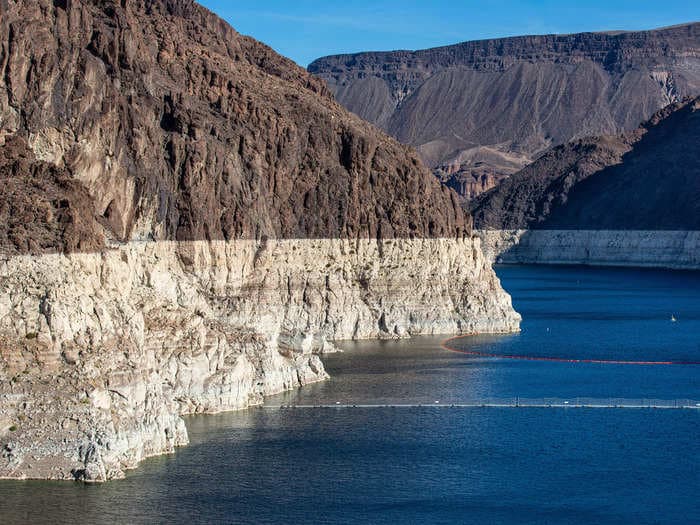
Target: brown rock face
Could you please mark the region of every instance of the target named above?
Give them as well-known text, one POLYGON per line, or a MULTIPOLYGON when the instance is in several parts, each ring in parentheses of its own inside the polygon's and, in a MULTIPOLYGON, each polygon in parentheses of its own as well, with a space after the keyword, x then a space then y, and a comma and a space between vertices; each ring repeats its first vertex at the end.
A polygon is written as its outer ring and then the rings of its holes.
POLYGON ((28 149, 26 143, 18 137, 13 137, 0 148, 0 182, 2 189, 0 200, 0 238, 5 240, 3 248, 11 247, 21 252, 34 252, 51 251, 60 245, 68 251, 80 251, 93 250, 102 246, 104 240, 99 231, 99 225, 93 217, 92 200, 83 186, 69 176, 66 172, 49 163, 35 161, 33 152, 28 149))
POLYGON ((476 228, 503 230, 526 229, 579 230, 700 230, 700 97, 667 106, 637 130, 615 137, 599 137, 582 139, 554 148, 495 188, 471 202, 476 228))
POLYGON ((491 169, 477 165, 474 169, 469 169, 457 168, 456 170, 450 166, 443 166, 434 170, 435 174, 442 183, 453 189, 460 195, 469 200, 478 195, 496 186, 501 181, 507 177, 500 173, 496 173, 491 169))
POLYGON ((478 147, 465 152, 449 162, 434 168, 433 172, 442 183, 455 190, 459 195, 468 200, 494 187, 511 174, 517 172, 529 161, 525 158, 509 156, 502 152, 486 147, 478 147))
POLYGON ((11 252, 97 249, 104 234, 111 239, 172 239, 183 240, 253 238, 325 238, 458 237, 469 231, 469 220, 460 209, 455 195, 437 183, 412 151, 344 110, 333 100, 324 83, 260 43, 240 35, 220 19, 191 0, 24 0, 0 3, 0 141, 4 142, 1 174, 13 190, 0 195, 0 213, 24 216, 20 224, 9 224, 0 231, 0 247, 11 252), (27 202, 41 192, 40 211, 29 212, 27 202))
POLYGON ((321 58, 309 66, 309 71, 325 79, 340 102, 352 111, 378 125, 403 142, 416 147, 427 164, 445 180, 445 166, 452 166, 453 177, 446 179, 452 187, 464 189, 464 198, 479 189, 470 182, 481 177, 484 166, 496 179, 514 173, 552 146, 587 136, 619 133, 631 130, 666 105, 700 93, 700 23, 652 31, 533 36, 478 41, 427 50, 366 53, 321 58), (482 160, 484 149, 490 153, 482 160))

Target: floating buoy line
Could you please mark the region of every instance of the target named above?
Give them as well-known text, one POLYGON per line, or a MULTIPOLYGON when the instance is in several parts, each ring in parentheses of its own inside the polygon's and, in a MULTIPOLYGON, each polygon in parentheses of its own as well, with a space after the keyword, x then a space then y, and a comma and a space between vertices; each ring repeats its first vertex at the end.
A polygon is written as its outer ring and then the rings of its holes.
POLYGON ((447 350, 454 352, 476 357, 506 359, 515 360, 538 361, 569 363, 603 364, 628 365, 700 365, 700 361, 664 360, 625 360, 613 359, 573 358, 550 356, 537 356, 521 354, 502 354, 469 350, 456 347, 453 343, 458 340, 467 338, 473 335, 461 335, 444 340, 441 346, 447 350))
POLYGON ((615 400, 599 399, 591 399, 583 401, 544 400, 523 398, 518 400, 486 401, 479 401, 455 403, 356 403, 350 404, 337 402, 333 404, 288 404, 276 405, 268 404, 257 407, 251 407, 251 409, 286 410, 311 409, 373 409, 378 408, 387 409, 420 408, 430 409, 437 408, 535 408, 590 409, 681 409, 700 410, 700 402, 689 400, 664 401, 660 400, 652 401, 636 401, 620 399, 615 400))

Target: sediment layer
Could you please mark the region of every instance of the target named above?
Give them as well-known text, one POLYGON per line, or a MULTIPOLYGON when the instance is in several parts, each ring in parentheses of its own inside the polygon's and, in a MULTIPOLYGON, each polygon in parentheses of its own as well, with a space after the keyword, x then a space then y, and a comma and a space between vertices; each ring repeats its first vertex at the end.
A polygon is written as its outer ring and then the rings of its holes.
POLYGON ((478 232, 482 239, 486 257, 490 260, 503 263, 540 264, 576 264, 604 266, 654 267, 676 269, 700 269, 700 231, 623 230, 482 230, 478 232))
POLYGON ((188 441, 181 414, 238 409, 261 402, 264 396, 327 378, 318 354, 333 349, 334 340, 358 338, 391 338, 422 334, 517 331, 519 319, 475 239, 303 240, 160 242, 131 242, 97 253, 26 255, 5 258, 0 265, 0 477, 102 480, 117 478, 147 456, 167 452, 188 441))

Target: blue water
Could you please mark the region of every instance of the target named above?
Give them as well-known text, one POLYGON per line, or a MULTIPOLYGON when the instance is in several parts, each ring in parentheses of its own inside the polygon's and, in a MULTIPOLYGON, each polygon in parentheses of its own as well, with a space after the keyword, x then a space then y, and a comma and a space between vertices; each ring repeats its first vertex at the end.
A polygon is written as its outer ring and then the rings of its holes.
MULTIPOLYGON (((420 338, 410 341, 347 343, 345 352, 324 358, 333 379, 267 400, 268 407, 215 416, 196 416, 187 419, 192 444, 172 456, 149 459, 124 480, 99 486, 38 482, 0 482, 0 522, 67 523, 79 520, 86 523, 599 523, 700 523, 700 410, 545 408, 344 408, 278 409, 280 404, 320 404, 445 403, 508 397, 536 398, 613 397, 635 399, 700 399, 700 366, 649 366, 571 363, 476 358, 442 349, 439 338, 420 338)), ((459 340, 461 348, 503 354, 635 360, 677 359, 700 362, 700 273, 582 268, 501 267, 498 272, 524 319, 520 335, 480 337, 459 340)))

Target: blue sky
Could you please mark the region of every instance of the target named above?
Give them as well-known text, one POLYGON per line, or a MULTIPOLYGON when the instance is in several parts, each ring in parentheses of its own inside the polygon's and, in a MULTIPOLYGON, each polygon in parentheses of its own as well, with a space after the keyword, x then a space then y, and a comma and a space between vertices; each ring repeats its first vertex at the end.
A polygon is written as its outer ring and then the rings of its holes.
POLYGON ((372 50, 419 49, 478 39, 527 34, 560 33, 618 29, 645 29, 700 20, 700 1, 696 0, 480 0, 314 0, 198 0, 204 5, 225 19, 241 33, 253 36, 304 66, 314 59, 324 55, 372 50))

